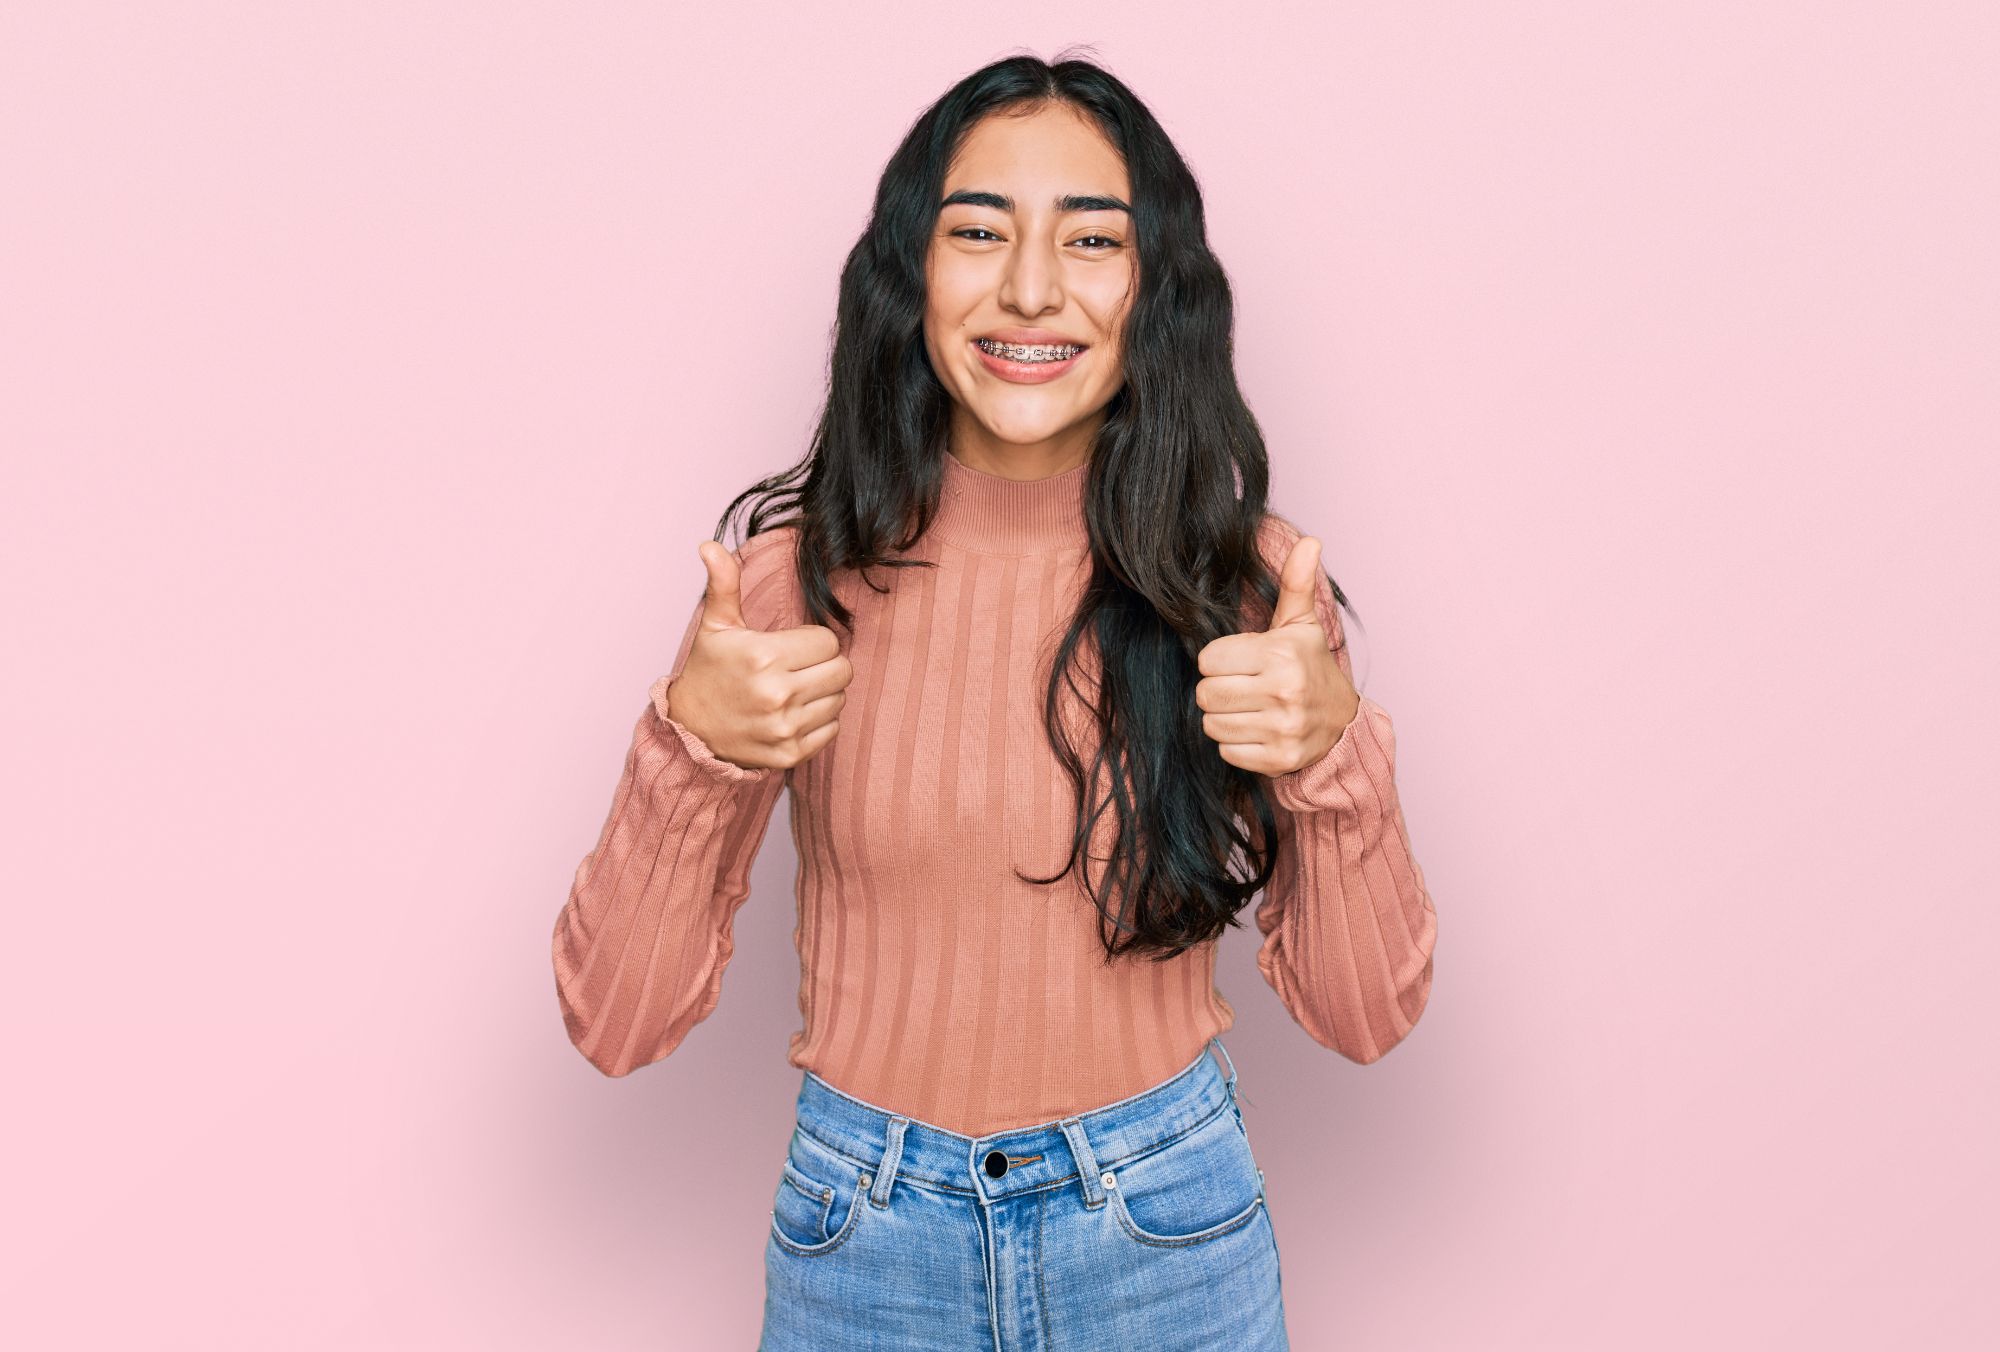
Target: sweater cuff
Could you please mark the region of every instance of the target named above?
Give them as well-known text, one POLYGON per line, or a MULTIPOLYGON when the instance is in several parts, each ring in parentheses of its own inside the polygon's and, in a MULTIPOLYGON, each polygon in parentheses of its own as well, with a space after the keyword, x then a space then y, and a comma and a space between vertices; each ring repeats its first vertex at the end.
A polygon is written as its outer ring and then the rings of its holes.
POLYGON ((732 783, 761 782, 777 772, 772 767, 744 767, 718 757, 698 735, 668 714, 667 688, 679 673, 671 673, 659 678, 652 686, 649 692, 654 711, 662 723, 676 735, 689 756, 702 771, 715 779, 732 783))
POLYGON ((1293 771, 1271 778, 1273 796, 1280 804, 1295 812, 1337 810, 1354 806, 1354 786, 1372 783, 1362 767, 1361 742, 1372 734, 1378 745, 1391 745, 1385 733, 1389 716, 1386 710, 1365 695, 1359 695, 1360 703, 1355 715, 1334 744, 1319 759, 1293 771))

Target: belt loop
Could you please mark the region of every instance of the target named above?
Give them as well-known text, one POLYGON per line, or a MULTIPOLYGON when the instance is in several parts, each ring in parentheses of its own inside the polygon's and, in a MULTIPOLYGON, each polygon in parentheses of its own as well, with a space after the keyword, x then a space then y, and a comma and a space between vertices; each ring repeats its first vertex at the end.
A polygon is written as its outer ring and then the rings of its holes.
POLYGON ((891 1118, 887 1132, 887 1145, 869 1193, 871 1203, 878 1208, 885 1208, 888 1204, 894 1179, 899 1166, 905 1132, 911 1120, 907 1117, 898 1115, 891 1118))
POLYGON ((1070 1117, 1058 1123, 1067 1139, 1077 1164, 1083 1188, 1086 1208, 1097 1209, 1106 1201, 1097 1161, 1085 1133, 1079 1117, 1070 1117))
POLYGON ((1216 1049, 1221 1051, 1224 1060, 1228 1067, 1226 1087, 1233 1102, 1236 1097, 1237 1074, 1232 1059, 1223 1044, 1219 1035, 1213 1035, 1210 1040, 1216 1049))

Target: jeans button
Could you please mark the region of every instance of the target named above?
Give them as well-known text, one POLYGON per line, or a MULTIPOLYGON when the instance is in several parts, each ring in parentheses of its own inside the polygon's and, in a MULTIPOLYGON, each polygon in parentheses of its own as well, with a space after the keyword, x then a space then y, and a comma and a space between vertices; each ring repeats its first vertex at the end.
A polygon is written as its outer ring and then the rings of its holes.
POLYGON ((1004 1175, 1008 1167, 1008 1160, 1004 1152, 997 1150, 990 1151, 984 1160, 984 1169, 991 1177, 998 1178, 1004 1175))

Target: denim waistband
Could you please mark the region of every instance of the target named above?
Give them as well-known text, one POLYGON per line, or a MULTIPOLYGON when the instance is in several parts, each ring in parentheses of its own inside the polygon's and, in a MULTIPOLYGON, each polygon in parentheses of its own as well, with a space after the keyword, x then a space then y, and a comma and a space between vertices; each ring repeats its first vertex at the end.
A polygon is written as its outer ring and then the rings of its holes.
POLYGON ((1102 1172, 1169 1144, 1226 1108, 1236 1111, 1236 1070, 1219 1037, 1212 1037, 1192 1063, 1162 1083, 1111 1104, 1046 1123, 971 1137, 863 1102, 807 1070, 798 1098, 798 1130, 868 1171, 869 1198, 879 1207, 887 1205, 893 1183, 900 1178, 937 1188, 972 1193, 987 1202, 1081 1179, 1087 1205, 1093 1209, 1104 1202, 1102 1172), (1209 1052, 1218 1049, 1228 1067, 1226 1078, 1209 1052))

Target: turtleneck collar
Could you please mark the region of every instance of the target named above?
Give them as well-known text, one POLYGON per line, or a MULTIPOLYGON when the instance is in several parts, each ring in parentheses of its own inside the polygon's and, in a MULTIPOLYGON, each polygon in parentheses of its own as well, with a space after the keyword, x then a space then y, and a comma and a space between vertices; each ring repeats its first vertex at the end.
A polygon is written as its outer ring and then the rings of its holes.
POLYGON ((943 453, 944 473, 938 511, 927 534, 964 549, 988 554, 1015 555, 1036 554, 1089 545, 1082 498, 1089 469, 1088 461, 1055 475, 1033 480, 1017 480, 967 466, 947 451, 943 453))

